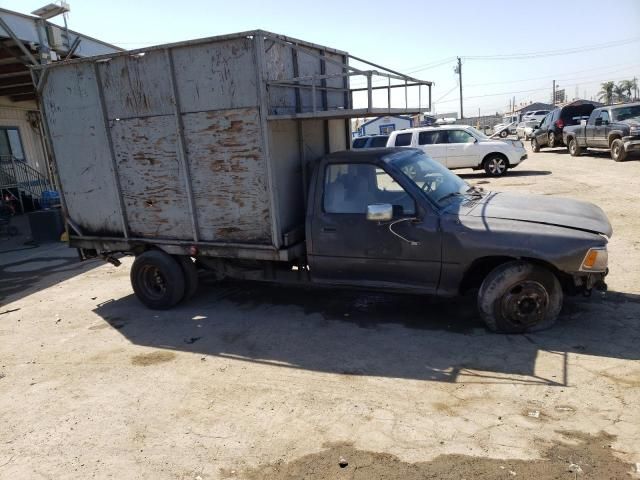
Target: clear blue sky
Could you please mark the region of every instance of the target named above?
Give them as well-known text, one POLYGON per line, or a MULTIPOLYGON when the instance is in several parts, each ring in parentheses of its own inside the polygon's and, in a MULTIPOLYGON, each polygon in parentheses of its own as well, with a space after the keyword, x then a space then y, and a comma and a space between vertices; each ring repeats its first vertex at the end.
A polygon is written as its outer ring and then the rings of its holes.
MULTIPOLYGON (((128 49, 156 44, 259 28, 330 46, 407 73, 423 65, 456 56, 502 55, 575 48, 640 37, 640 0, 588 0, 562 1, 536 0, 529 2, 486 0, 384 2, 375 0, 365 2, 285 0, 274 2, 256 0, 222 1, 188 0, 175 1, 157 0, 69 0, 71 11, 68 18, 70 28, 128 49)), ((577 86, 580 97, 595 95, 602 81, 640 77, 640 41, 626 45, 556 56, 533 58, 522 60, 463 59, 463 82, 466 114, 488 113, 505 109, 514 95, 517 102, 550 100, 553 78, 566 90, 567 96, 574 98, 577 86)), ((458 110, 458 97, 453 59, 439 67, 413 73, 417 77, 436 82, 433 92, 434 101, 445 96, 435 107, 438 112, 458 110)), ((27 13, 45 4, 48 0, 0 0, 1 7, 27 13)))

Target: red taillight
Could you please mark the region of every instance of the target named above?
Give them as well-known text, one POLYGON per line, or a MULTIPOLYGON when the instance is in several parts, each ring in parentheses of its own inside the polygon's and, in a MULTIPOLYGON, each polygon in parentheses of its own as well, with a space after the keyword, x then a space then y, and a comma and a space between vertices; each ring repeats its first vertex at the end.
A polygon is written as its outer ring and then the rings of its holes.
POLYGON ((557 128, 563 128, 564 126, 564 121, 561 119, 560 119, 556 121, 555 124, 557 128))

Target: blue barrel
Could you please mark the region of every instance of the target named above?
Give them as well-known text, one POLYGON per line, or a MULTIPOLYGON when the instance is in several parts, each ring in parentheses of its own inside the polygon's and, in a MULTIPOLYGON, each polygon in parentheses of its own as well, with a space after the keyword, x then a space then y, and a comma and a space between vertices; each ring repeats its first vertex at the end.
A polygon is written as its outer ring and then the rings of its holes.
POLYGON ((43 191, 41 198, 41 202, 42 208, 46 209, 61 205, 60 204, 60 197, 58 191, 43 191))

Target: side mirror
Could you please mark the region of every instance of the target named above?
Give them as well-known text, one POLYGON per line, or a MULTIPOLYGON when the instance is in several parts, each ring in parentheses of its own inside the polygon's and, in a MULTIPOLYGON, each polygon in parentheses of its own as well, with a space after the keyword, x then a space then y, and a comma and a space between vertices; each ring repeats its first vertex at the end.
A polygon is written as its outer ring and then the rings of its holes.
POLYGON ((367 220, 372 221, 389 221, 393 219, 393 206, 390 204, 373 204, 367 206, 367 211, 366 216, 367 220))
POLYGON ((609 125, 609 120, 604 120, 603 123, 605 125, 609 125))
POLYGON ((601 126, 603 122, 602 117, 601 119, 600 117, 595 119, 595 125, 597 126, 601 126))

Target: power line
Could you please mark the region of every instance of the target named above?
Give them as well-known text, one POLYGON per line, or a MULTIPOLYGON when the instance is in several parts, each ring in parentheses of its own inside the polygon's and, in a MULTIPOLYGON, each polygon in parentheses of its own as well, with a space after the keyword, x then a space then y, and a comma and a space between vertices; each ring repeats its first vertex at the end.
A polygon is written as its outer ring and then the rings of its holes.
MULTIPOLYGON (((466 87, 472 87, 507 84, 518 83, 537 80, 558 78, 558 74, 552 75, 507 81, 492 82, 473 84, 467 84, 466 87)), ((573 73, 579 73, 593 71, 607 70, 612 73, 633 68, 640 67, 640 64, 635 64, 631 65, 627 64, 618 64, 616 65, 612 65, 608 67, 600 67, 570 72, 573 73), (612 70, 608 70, 609 68, 621 66, 622 65, 626 65, 625 67, 612 70)), ((580 77, 579 77, 561 79, 560 77, 559 81, 574 80, 580 79, 580 77)), ((592 77, 590 76, 585 78, 592 77)))
POLYGON ((474 60, 515 60, 535 58, 565 55, 575 53, 579 53, 625 45, 628 44, 640 41, 640 36, 627 39, 614 41, 604 43, 585 46, 535 52, 530 52, 519 54, 487 55, 475 56, 464 56, 463 59, 474 60))

